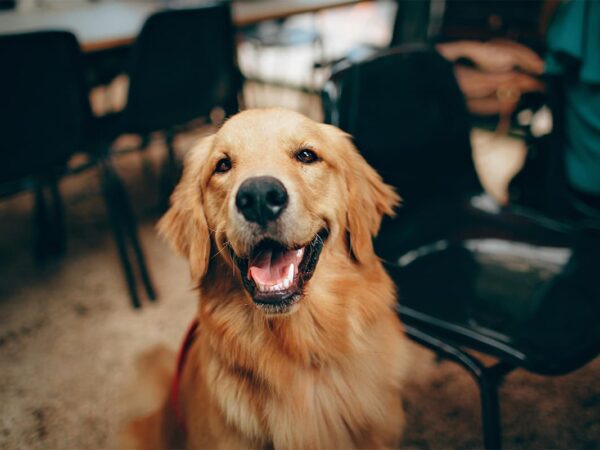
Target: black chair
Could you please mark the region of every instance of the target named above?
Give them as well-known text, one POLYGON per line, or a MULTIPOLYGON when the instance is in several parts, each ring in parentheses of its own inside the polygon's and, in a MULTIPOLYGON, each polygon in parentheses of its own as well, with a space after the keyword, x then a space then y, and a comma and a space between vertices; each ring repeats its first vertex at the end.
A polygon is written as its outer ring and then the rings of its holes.
POLYGON ((0 36, 0 59, 3 65, 0 75, 0 129, 2 138, 0 142, 0 195, 4 196, 28 189, 35 190, 36 244, 36 253, 41 258, 60 254, 65 250, 64 211, 59 188, 60 177, 96 166, 100 168, 102 189, 133 305, 137 307, 139 302, 132 265, 128 255, 127 242, 131 245, 148 297, 154 299, 155 295, 137 236, 137 229, 133 213, 124 187, 108 158, 94 158, 79 167, 69 167, 68 162, 73 154, 84 149, 90 144, 88 130, 91 117, 90 107, 84 82, 80 50, 76 38, 70 33, 57 31, 0 36))
POLYGON ((120 135, 126 133, 138 134, 147 137, 151 132, 164 131, 168 152, 164 173, 165 199, 177 180, 178 172, 173 143, 177 128, 197 118, 207 118, 215 107, 221 107, 227 116, 239 111, 238 97, 242 84, 241 75, 236 65, 234 35, 229 2, 215 2, 191 9, 171 9, 157 12, 147 19, 131 51, 131 57, 128 63, 129 88, 126 106, 123 111, 105 116, 96 121, 97 136, 109 145, 120 135))
POLYGON ((324 92, 325 115, 328 121, 352 134, 358 147, 367 159, 405 199, 395 220, 385 221, 375 244, 398 288, 399 294, 398 312, 411 339, 464 366, 475 378, 480 387, 485 448, 501 448, 501 435, 498 389, 504 376, 518 367, 543 375, 559 375, 575 370, 594 358, 600 350, 600 284, 596 281, 600 247, 600 231, 553 220, 541 215, 528 214, 501 207, 484 194, 473 165, 469 136, 469 117, 450 64, 432 49, 425 46, 392 50, 334 73, 324 92), (487 368, 470 350, 480 351, 497 358, 498 363, 487 368))

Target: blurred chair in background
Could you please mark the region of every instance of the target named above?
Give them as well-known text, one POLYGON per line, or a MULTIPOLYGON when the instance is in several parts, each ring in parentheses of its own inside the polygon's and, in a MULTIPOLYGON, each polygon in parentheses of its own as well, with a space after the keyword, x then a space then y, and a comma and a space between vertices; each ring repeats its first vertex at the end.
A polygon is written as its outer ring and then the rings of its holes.
POLYGON ((16 0, 0 0, 0 10, 7 10, 14 9, 16 6, 16 0))
POLYGON ((135 307, 140 306, 132 264, 129 258, 127 244, 131 245, 148 298, 155 299, 155 294, 137 235, 137 228, 127 193, 108 157, 95 157, 91 162, 75 168, 68 168, 69 157, 92 144, 89 139, 88 128, 92 116, 84 80, 80 49, 75 37, 68 32, 49 31, 14 35, 0 35, 0 60, 4 63, 0 75, 0 127, 2 138, 0 142, 0 191, 3 196, 31 189, 35 190, 36 253, 39 258, 61 254, 65 248, 64 210, 58 185, 61 177, 96 166, 100 169, 102 190, 132 302, 135 307))
POLYGON ((383 257, 399 291, 398 312, 411 339, 464 366, 478 382, 481 397, 484 443, 486 449, 501 448, 501 430, 498 389, 504 376, 519 366, 542 375, 559 375, 575 370, 594 358, 600 350, 600 290, 593 267, 600 251, 600 232, 571 226, 540 215, 526 215, 501 207, 483 192, 473 164, 469 139, 470 121, 462 94, 454 77, 452 65, 431 48, 418 46, 390 50, 358 64, 349 65, 333 74, 324 91, 325 118, 350 133, 366 159, 382 174, 385 181, 395 186, 404 200, 396 218, 384 222, 376 243, 377 253, 383 257), (499 361, 487 367, 470 350, 485 352, 499 361))
POLYGON ((188 122, 200 118, 210 118, 212 111, 219 106, 227 117, 239 110, 238 99, 242 84, 242 78, 236 64, 234 35, 229 2, 217 2, 190 9, 171 9, 155 13, 147 19, 131 51, 131 57, 128 63, 129 88, 125 108, 120 112, 107 115, 97 119, 95 125, 97 139, 104 141, 107 147, 122 134, 131 133, 147 137, 151 132, 163 132, 168 150, 162 173, 163 200, 165 204, 171 191, 179 176, 179 166, 176 160, 174 141, 177 130, 188 122))

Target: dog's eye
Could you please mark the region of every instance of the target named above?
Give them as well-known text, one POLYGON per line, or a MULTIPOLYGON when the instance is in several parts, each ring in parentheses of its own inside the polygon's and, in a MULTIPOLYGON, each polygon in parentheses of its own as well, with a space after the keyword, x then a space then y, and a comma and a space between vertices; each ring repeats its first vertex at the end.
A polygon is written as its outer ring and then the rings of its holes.
POLYGON ((215 169, 215 173, 222 173, 226 172, 230 170, 232 166, 231 160, 230 159, 226 157, 219 160, 216 165, 215 169))
POLYGON ((310 164, 314 162, 318 161, 318 157, 314 151, 307 149, 301 149, 303 150, 299 150, 296 154, 296 159, 301 162, 305 164, 310 164))

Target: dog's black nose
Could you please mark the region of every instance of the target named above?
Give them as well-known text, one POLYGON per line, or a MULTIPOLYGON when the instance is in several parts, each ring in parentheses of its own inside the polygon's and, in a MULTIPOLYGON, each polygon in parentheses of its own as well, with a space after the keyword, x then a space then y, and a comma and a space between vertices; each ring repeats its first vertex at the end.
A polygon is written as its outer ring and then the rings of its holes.
POLYGON ((238 209, 248 221, 253 222, 265 227, 267 223, 276 219, 286 207, 288 202, 288 195, 284 186, 278 179, 268 176, 248 178, 241 185, 236 195, 236 205, 238 209))

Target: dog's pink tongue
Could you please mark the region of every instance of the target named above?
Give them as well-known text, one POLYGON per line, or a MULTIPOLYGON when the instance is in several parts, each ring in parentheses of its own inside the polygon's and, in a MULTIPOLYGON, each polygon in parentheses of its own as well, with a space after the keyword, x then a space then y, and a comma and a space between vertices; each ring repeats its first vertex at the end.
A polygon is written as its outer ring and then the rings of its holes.
POLYGON ((263 285, 274 285, 280 283, 288 274, 290 264, 294 264, 296 270, 298 262, 295 250, 284 251, 268 249, 262 252, 249 261, 248 277, 263 285))

